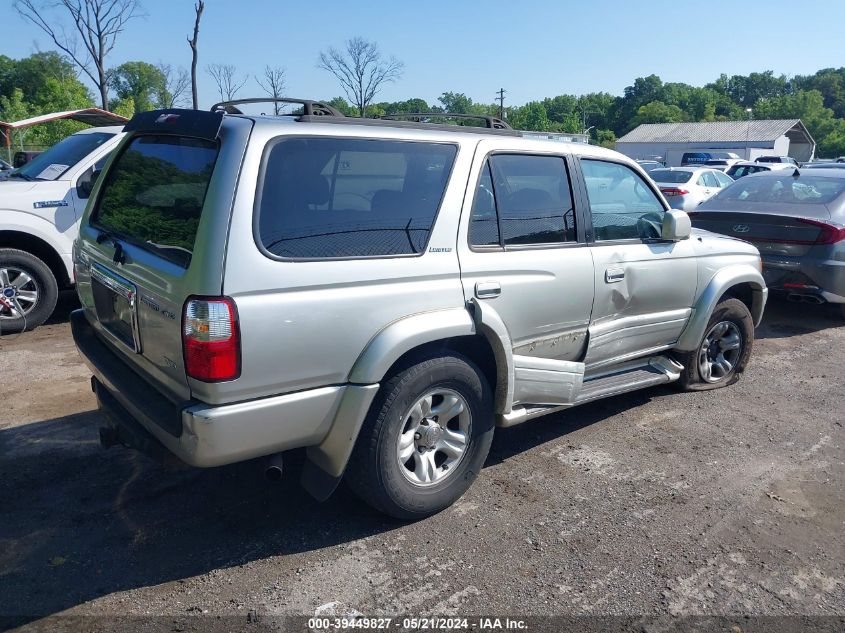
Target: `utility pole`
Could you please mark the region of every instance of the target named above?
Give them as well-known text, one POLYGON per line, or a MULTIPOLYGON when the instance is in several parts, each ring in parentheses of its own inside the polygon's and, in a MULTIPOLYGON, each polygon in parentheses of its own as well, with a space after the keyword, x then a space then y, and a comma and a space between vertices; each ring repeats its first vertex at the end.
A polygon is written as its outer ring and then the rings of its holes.
POLYGON ((504 88, 500 88, 500 89, 496 94, 499 101, 499 119, 504 120, 503 108, 504 100, 504 95, 506 91, 504 88))

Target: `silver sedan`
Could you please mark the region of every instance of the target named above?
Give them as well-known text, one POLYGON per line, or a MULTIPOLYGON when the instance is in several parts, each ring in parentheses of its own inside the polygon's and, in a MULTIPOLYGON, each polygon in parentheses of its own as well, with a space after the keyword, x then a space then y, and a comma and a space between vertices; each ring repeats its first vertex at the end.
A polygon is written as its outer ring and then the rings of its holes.
POLYGON ((715 169, 699 167, 671 167, 673 168, 656 169, 648 173, 664 195, 672 208, 688 211, 696 209, 698 205, 715 195, 723 188, 733 183, 733 179, 721 172, 715 169))

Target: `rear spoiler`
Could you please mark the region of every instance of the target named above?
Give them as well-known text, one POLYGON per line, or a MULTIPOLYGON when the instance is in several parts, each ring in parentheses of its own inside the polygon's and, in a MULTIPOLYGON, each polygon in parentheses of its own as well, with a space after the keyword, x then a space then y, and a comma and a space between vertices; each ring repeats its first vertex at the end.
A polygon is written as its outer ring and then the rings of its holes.
POLYGON ((131 133, 157 133, 193 137, 211 140, 215 140, 219 133, 224 114, 223 112, 211 112, 189 109, 165 109, 144 112, 136 114, 125 125, 124 132, 131 133))

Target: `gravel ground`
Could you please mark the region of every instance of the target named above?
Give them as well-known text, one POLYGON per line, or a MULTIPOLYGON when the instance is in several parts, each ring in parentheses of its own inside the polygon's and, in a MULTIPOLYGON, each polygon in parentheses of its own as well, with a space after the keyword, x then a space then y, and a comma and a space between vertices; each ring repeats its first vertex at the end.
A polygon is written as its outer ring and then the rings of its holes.
POLYGON ((845 615, 845 462, 843 380, 845 361, 845 324, 823 308, 772 302, 757 337, 751 364, 741 381, 728 389, 694 394, 658 388, 605 400, 497 433, 486 468, 469 492, 452 508, 416 524, 396 523, 368 510, 343 487, 324 505, 310 500, 292 477, 276 485, 263 480, 258 462, 202 471, 166 468, 124 449, 101 450, 96 436, 99 420, 85 370, 73 346, 65 316, 74 300, 66 296, 54 322, 28 334, 0 338, 0 399, 0 613, 34 628, 46 615, 186 615, 309 614, 330 602, 335 612, 375 614, 667 615, 672 614, 845 615))

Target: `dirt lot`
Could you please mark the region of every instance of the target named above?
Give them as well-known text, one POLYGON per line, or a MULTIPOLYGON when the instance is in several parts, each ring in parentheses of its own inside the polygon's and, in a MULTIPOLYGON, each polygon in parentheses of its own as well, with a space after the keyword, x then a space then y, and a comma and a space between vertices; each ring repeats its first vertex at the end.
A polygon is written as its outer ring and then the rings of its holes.
POLYGON ((249 614, 313 614, 316 608, 335 601, 340 612, 431 614, 845 614, 845 461, 843 380, 845 361, 845 326, 820 307, 773 303, 759 332, 750 368, 738 384, 723 391, 688 394, 661 387, 597 403, 497 433, 487 467, 467 495, 454 507, 418 524, 398 524, 371 512, 342 487, 326 504, 316 504, 291 480, 276 485, 264 481, 256 462, 211 470, 168 470, 124 449, 101 450, 97 440, 98 416, 85 369, 74 350, 65 318, 74 298, 65 297, 58 320, 34 332, 0 339, 2 366, 0 428, 0 613, 37 626, 38 618, 51 614, 249 614))

